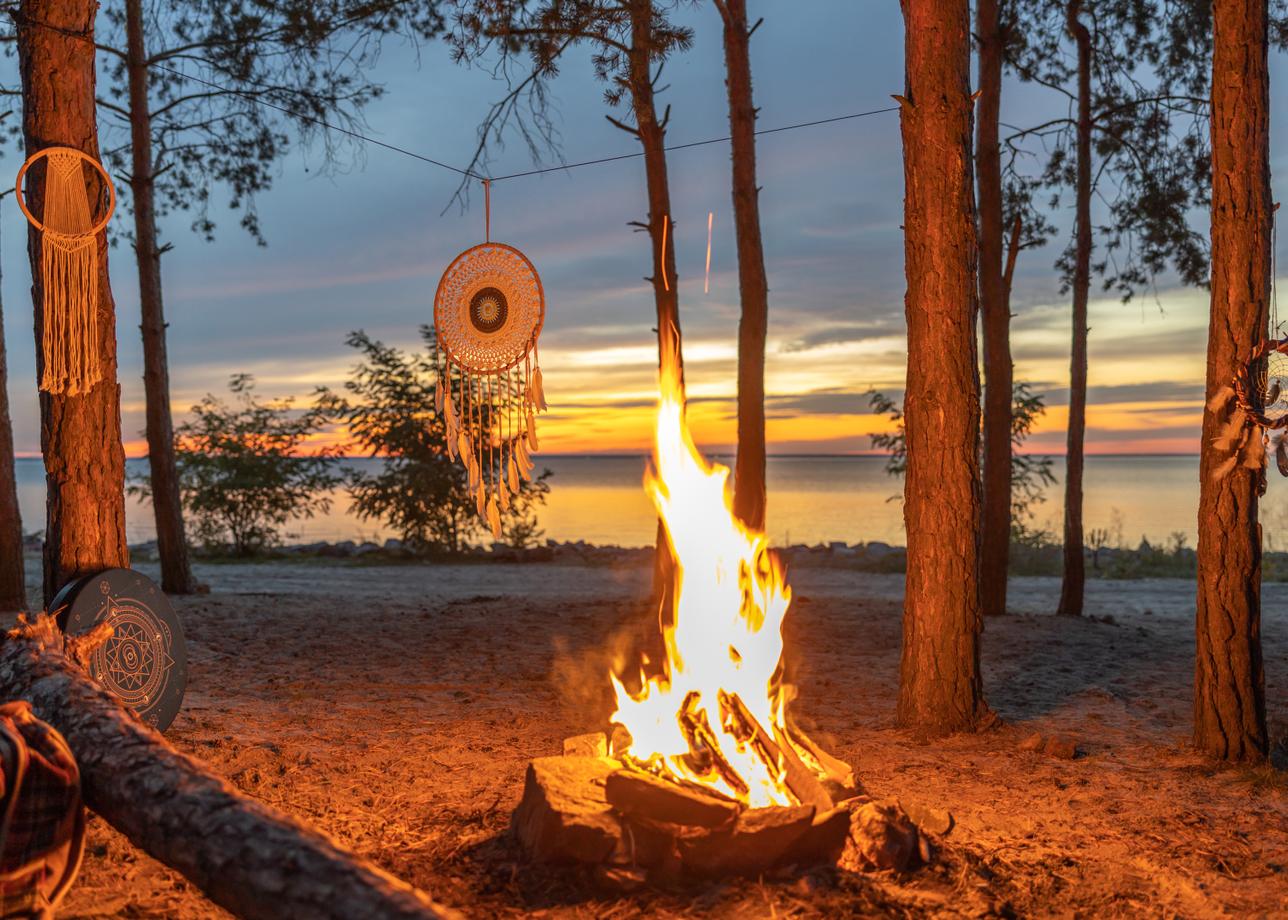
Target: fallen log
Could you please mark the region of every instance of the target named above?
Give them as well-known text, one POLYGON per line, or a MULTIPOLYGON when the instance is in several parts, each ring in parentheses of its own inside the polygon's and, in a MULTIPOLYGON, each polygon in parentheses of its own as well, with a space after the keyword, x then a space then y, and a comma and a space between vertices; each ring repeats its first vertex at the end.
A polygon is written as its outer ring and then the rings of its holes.
POLYGON ((63 638, 52 617, 42 615, 33 623, 21 624, 0 642, 0 699, 28 699, 37 715, 61 731, 79 762, 85 802, 137 846, 184 875, 216 903, 247 920, 290 918, 395 918, 401 920, 456 917, 455 912, 435 904, 423 893, 343 848, 326 835, 285 814, 241 794, 196 759, 174 749, 158 732, 144 725, 64 654, 63 638))

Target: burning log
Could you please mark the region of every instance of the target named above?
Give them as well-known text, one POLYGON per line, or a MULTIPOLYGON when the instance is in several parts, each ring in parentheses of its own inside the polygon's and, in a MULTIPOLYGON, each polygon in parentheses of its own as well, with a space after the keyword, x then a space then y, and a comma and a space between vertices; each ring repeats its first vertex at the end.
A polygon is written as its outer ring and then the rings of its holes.
POLYGON ((719 743, 708 721, 705 710, 697 708, 701 696, 695 691, 687 694, 677 717, 690 751, 689 762, 696 776, 718 776, 740 795, 745 796, 749 790, 747 784, 721 752, 719 743))
POLYGON ((769 767, 772 773, 781 775, 792 794, 801 804, 813 806, 821 812, 833 808, 833 800, 813 772, 809 770, 790 746, 774 740, 753 716, 739 696, 722 691, 719 698, 722 716, 726 723, 726 728, 739 742, 748 744, 769 767))
POLYGON ((64 655, 64 640, 52 617, 42 615, 32 624, 23 623, 0 642, 0 697, 30 701, 36 714, 62 732, 79 763, 85 802, 141 849, 186 876, 213 901, 244 919, 377 917, 422 920, 457 916, 455 912, 438 906, 423 893, 337 845, 331 838, 272 808, 243 796, 194 758, 176 751, 160 734, 141 723, 64 655))

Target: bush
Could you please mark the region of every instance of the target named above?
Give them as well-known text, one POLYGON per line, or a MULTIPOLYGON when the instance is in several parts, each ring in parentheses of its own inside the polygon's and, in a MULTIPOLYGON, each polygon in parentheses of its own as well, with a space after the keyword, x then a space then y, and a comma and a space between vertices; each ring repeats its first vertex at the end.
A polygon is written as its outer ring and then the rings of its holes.
MULTIPOLYGON (((349 470, 349 487, 355 513, 361 518, 383 520, 414 550, 460 551, 468 540, 484 535, 487 527, 476 512, 474 497, 468 487, 468 473, 446 454, 444 421, 434 406, 438 380, 436 338, 431 327, 422 327, 421 334, 426 344, 425 352, 407 353, 370 338, 364 331, 351 332, 346 342, 362 355, 345 385, 348 397, 323 391, 323 401, 328 411, 347 424, 349 437, 366 453, 387 460, 379 473, 349 470)), ((536 507, 546 501, 548 470, 530 482, 524 482, 501 519, 505 540, 516 547, 529 545, 541 536, 535 517, 536 507)))
MULTIPOLYGON (((333 451, 323 450, 307 456, 296 455, 303 442, 326 426, 327 416, 322 405, 302 412, 294 410, 290 399, 262 402, 255 397, 253 376, 241 373, 230 378, 231 405, 209 394, 192 409, 193 417, 176 429, 176 459, 181 498, 193 534, 211 551, 230 546, 236 556, 250 556, 280 541, 282 527, 290 520, 329 511, 331 499, 325 493, 340 484, 343 478, 332 468, 333 451)), ((144 474, 131 487, 132 493, 150 497, 148 477, 144 474)))

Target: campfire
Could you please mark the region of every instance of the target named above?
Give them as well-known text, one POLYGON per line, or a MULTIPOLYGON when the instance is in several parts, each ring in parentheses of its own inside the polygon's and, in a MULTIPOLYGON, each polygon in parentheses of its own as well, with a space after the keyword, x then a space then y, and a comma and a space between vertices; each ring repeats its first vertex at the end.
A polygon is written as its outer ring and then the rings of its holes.
POLYGON ((629 883, 651 876, 753 874, 782 866, 847 860, 857 866, 905 867, 915 856, 928 857, 927 846, 897 803, 877 803, 868 798, 850 766, 825 751, 802 730, 789 711, 795 689, 784 678, 782 625, 792 598, 784 574, 763 533, 749 529, 734 516, 727 487, 729 469, 703 459, 688 431, 675 338, 665 336, 653 460, 644 483, 664 525, 673 561, 671 588, 660 612, 663 658, 636 662, 632 673, 608 674, 617 700, 610 731, 567 739, 563 756, 541 758, 530 764, 524 795, 513 821, 518 838, 536 859, 594 864, 610 882, 629 883))

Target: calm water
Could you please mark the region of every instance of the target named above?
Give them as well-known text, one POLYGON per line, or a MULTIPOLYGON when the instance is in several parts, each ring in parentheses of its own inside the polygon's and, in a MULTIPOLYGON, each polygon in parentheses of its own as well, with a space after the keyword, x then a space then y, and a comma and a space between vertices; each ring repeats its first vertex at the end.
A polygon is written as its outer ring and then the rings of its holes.
MULTIPOLYGON (((769 533, 774 544, 881 541, 903 543, 901 502, 888 500, 902 489, 901 483, 883 474, 881 457, 778 457, 769 459, 769 533)), ((1197 456, 1088 457, 1084 514, 1087 527, 1120 530, 1124 541, 1133 545, 1144 535, 1155 541, 1181 531, 1193 546, 1198 497, 1197 456)), ((651 545, 657 524, 642 485, 645 459, 636 457, 553 457, 538 458, 553 471, 549 503, 539 517, 548 538, 606 544, 651 545)), ((360 521, 349 514, 346 495, 339 491, 328 516, 296 522, 288 529, 296 541, 384 538, 392 535, 377 523, 360 521)), ((19 459, 17 474, 25 530, 43 529, 43 469, 39 459, 19 459)), ((1273 473, 1262 513, 1268 546, 1288 549, 1288 482, 1273 473)), ((127 507, 127 535, 132 544, 153 538, 150 508, 131 498, 127 507)), ((1036 524, 1058 532, 1062 493, 1058 486, 1048 490, 1046 502, 1037 508, 1036 524)), ((146 470, 146 460, 127 461, 130 471, 146 470)), ((344 463, 361 466, 380 462, 355 459, 344 463)), ((1055 471, 1062 474, 1062 461, 1057 460, 1055 471)))

